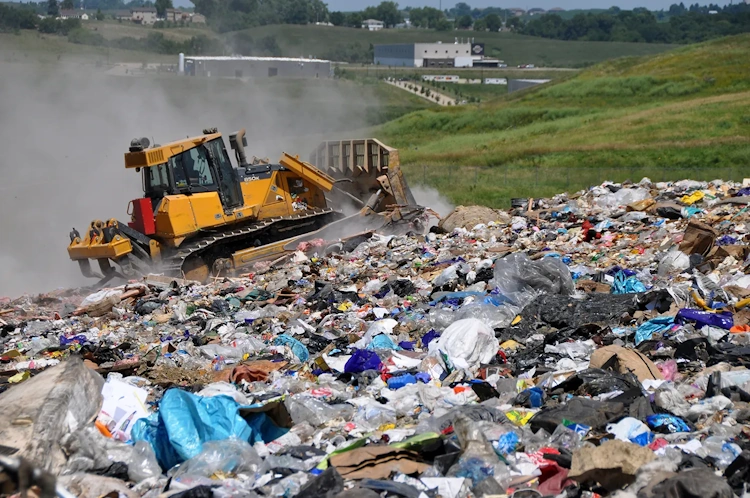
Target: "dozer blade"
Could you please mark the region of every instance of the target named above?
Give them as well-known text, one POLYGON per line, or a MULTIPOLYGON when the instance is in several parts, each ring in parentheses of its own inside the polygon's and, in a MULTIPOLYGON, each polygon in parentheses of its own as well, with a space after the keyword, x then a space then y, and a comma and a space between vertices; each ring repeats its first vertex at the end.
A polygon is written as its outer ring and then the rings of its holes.
POLYGON ((384 193, 379 206, 372 207, 376 211, 383 211, 387 205, 415 205, 416 201, 404 178, 401 168, 398 150, 384 144, 376 139, 357 139, 351 140, 327 141, 320 144, 310 156, 309 162, 336 180, 336 186, 331 193, 334 201, 351 204, 353 199, 358 208, 362 206, 361 200, 367 199, 373 194, 380 190, 384 193))

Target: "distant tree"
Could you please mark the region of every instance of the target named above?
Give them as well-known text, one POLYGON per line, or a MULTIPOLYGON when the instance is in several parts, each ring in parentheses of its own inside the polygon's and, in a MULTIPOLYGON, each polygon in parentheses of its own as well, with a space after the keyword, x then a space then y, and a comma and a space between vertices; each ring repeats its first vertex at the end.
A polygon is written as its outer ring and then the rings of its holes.
POLYGON ((47 15, 53 17, 57 17, 59 14, 59 8, 57 0, 48 0, 47 5, 47 15))
POLYGON ((474 21, 473 27, 474 31, 485 31, 487 30, 487 26, 486 21, 485 19, 476 19, 478 20, 474 21))
POLYGON ((309 22, 311 14, 311 5, 305 0, 291 0, 282 11, 282 22, 286 24, 306 24, 309 22))
POLYGON ((396 2, 390 1, 382 1, 376 9, 376 19, 383 21, 386 26, 391 27, 403 22, 403 18, 396 2))
POLYGON ((502 22, 498 14, 493 13, 488 15, 484 18, 487 28, 490 31, 495 32, 499 31, 502 25, 502 22))
POLYGON ((335 11, 330 14, 330 22, 335 26, 342 26, 345 24, 346 18, 345 14, 339 11, 335 11))
POLYGON ((467 15, 471 16, 472 9, 467 3, 463 2, 458 2, 455 6, 451 11, 451 14, 457 18, 467 15))
POLYGON ((157 15, 160 17, 165 17, 167 8, 168 10, 173 8, 172 0, 155 0, 155 7, 157 11, 157 15))
POLYGON ((679 4, 672 4, 670 7, 668 13, 669 11, 670 16, 676 16, 683 15, 688 12, 685 6, 682 2, 679 4))
POLYGON ((456 19, 456 28, 459 29, 467 29, 471 28, 472 24, 472 19, 470 15, 462 15, 456 19))
POLYGON ((60 9, 65 10, 70 10, 74 9, 74 4, 73 0, 62 0, 59 5, 60 9))
POLYGON ((364 18, 362 13, 358 12, 353 12, 346 15, 345 25, 351 27, 357 28, 361 28, 364 18))
POLYGON ((440 20, 445 18, 444 12, 431 7, 426 7, 422 8, 415 8, 410 11, 410 21, 415 27, 428 28, 435 28, 440 20))
POLYGON ((506 26, 511 29, 515 29, 519 28, 523 26, 523 22, 521 18, 522 17, 518 17, 514 16, 507 20, 506 26))
POLYGON ((97 9, 97 11, 95 15, 95 19, 99 21, 104 20, 105 16, 102 12, 101 9, 97 9))
POLYGON ((453 23, 444 18, 440 19, 435 27, 436 31, 449 31, 453 29, 453 23))
POLYGON ((38 28, 39 32, 49 34, 56 33, 58 28, 58 21, 51 16, 42 19, 39 23, 38 28))

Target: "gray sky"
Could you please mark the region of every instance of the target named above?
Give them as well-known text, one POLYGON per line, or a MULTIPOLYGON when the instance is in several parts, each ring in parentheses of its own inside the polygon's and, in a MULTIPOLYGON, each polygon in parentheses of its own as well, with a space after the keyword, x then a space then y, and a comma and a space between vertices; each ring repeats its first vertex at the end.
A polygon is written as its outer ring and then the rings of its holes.
MULTIPOLYGON (((547 9, 555 7, 570 9, 608 8, 614 5, 624 9, 631 9, 637 7, 647 7, 651 10, 667 9, 671 4, 680 2, 673 0, 501 0, 467 0, 468 5, 480 8, 494 6, 492 7, 522 8, 527 9, 537 7, 547 9)), ((340 10, 345 11, 360 10, 369 5, 377 5, 380 1, 372 0, 327 0, 330 11, 340 10)), ((397 2, 402 7, 409 6, 416 7, 431 6, 436 8, 440 7, 440 0, 401 0, 397 2)), ((697 2, 704 6, 710 3, 725 5, 730 1, 689 0, 683 2, 687 5, 697 2)), ((442 0, 443 9, 449 8, 458 3, 453 0, 442 0)))

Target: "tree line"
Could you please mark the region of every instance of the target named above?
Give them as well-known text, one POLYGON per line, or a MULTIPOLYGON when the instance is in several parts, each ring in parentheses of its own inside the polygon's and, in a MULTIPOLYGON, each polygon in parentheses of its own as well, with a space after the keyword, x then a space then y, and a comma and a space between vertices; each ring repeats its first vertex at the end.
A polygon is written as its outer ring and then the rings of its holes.
POLYGON ((586 13, 578 14, 567 20, 556 14, 548 14, 536 17, 519 26, 518 32, 528 35, 563 40, 606 41, 659 43, 694 43, 718 37, 750 32, 750 5, 743 3, 722 8, 715 5, 704 7, 696 5, 687 8, 682 4, 675 4, 669 10, 669 15, 666 21, 660 21, 656 13, 643 9, 624 11, 614 8, 602 13, 586 13))

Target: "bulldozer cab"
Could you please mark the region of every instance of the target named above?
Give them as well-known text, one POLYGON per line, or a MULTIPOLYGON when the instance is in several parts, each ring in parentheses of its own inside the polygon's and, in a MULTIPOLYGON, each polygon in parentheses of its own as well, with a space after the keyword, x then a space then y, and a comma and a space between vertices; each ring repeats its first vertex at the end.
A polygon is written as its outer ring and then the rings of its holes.
POLYGON ((223 206, 227 210, 240 206, 243 202, 237 174, 230 161, 221 137, 217 137, 184 150, 171 156, 165 163, 145 168, 143 172, 145 196, 150 198, 155 206, 164 195, 184 194, 188 195, 201 192, 218 192, 223 206))

